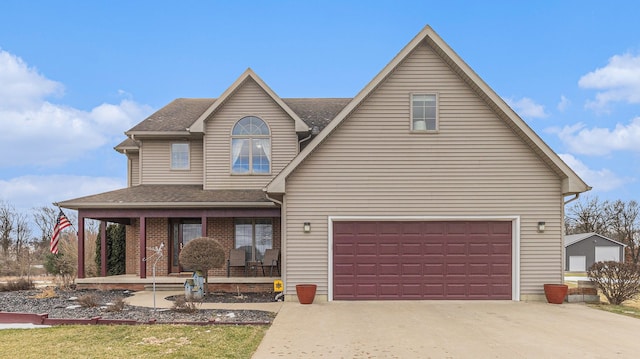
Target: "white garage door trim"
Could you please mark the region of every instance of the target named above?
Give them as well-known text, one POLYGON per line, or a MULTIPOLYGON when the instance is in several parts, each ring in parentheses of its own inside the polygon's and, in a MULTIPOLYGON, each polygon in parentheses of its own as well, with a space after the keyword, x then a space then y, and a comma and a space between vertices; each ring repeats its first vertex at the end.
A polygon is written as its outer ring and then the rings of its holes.
POLYGON ((333 301, 333 222, 336 221, 491 221, 512 221, 512 301, 520 301, 520 216, 514 216, 448 216, 444 217, 438 216, 328 216, 328 301, 333 301))
POLYGON ((595 246, 595 262, 604 261, 620 261, 620 251, 618 247, 610 246, 595 246))
POLYGON ((586 270, 586 256, 569 256, 569 271, 574 272, 585 272, 586 270))

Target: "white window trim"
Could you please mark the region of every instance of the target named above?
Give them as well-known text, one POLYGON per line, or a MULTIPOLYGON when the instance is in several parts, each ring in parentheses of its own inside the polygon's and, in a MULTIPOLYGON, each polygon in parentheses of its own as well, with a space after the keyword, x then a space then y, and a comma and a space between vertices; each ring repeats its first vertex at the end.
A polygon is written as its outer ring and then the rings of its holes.
POLYGON ((438 133, 440 129, 439 101, 439 97, 440 97, 438 92, 416 92, 409 94, 410 109, 409 114, 409 124, 410 132, 419 134, 430 133, 438 133), (421 130, 416 130, 413 128, 414 124, 413 119, 413 97, 416 95, 432 95, 436 98, 435 130, 427 130, 429 129, 421 130))
POLYGON ((261 116, 251 114, 241 116, 240 119, 234 122, 230 132, 229 151, 229 173, 233 176, 272 176, 273 160, 273 151, 272 130, 268 122, 261 116), (253 170, 252 156, 249 157, 249 172, 245 173, 234 172, 233 167, 233 139, 268 139, 270 143, 269 150, 269 171, 266 173, 254 173, 253 170), (264 122, 269 131, 269 135, 233 135, 233 130, 238 123, 238 122, 247 117, 255 117, 264 122))
POLYGON ((170 170, 173 171, 189 171, 190 169, 190 157, 191 159, 190 152, 191 148, 189 142, 172 142, 170 145, 169 149, 170 155, 170 170), (180 167, 178 168, 174 167, 173 158, 173 146, 179 144, 186 144, 187 146, 187 162, 186 167, 180 167))

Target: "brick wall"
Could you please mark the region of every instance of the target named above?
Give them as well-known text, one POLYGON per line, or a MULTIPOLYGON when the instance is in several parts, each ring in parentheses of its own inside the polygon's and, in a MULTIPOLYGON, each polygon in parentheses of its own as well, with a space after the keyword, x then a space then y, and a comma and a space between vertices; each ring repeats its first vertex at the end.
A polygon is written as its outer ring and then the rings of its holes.
MULTIPOLYGON (((147 248, 154 247, 164 243, 165 247, 164 254, 164 258, 158 262, 156 269, 156 275, 161 276, 167 276, 170 272, 169 264, 170 256, 170 233, 169 222, 167 218, 146 218, 146 226, 147 248)), ((207 236, 216 239, 222 246, 227 258, 228 258, 229 252, 234 246, 235 227, 233 218, 207 218, 207 236)), ((126 273, 139 275, 139 219, 134 219, 131 225, 126 226, 126 234, 127 238, 126 249, 126 273)), ((281 249, 281 233, 280 218, 273 218, 273 248, 281 249)), ((226 259, 223 267, 215 269, 209 271, 209 276, 217 276, 226 277, 227 273, 226 263, 226 259)), ((231 268, 231 276, 244 276, 244 270, 241 268, 231 268)), ((146 262, 147 276, 152 276, 152 262, 146 262)), ((153 252, 147 251, 146 256, 150 256, 153 252)))
POLYGON ((139 275, 139 219, 133 219, 132 224, 126 226, 126 241, 125 274, 134 274, 139 275))
MULTIPOLYGON (((169 257, 168 252, 169 244, 169 227, 167 218, 146 218, 146 248, 153 248, 158 246, 162 243, 164 243, 163 256, 157 263, 156 268, 156 276, 164 276, 169 274, 169 257)), ((153 266, 154 260, 145 262, 147 276, 152 276, 153 266)), ((153 256, 154 252, 147 249, 145 255, 147 257, 153 256)))

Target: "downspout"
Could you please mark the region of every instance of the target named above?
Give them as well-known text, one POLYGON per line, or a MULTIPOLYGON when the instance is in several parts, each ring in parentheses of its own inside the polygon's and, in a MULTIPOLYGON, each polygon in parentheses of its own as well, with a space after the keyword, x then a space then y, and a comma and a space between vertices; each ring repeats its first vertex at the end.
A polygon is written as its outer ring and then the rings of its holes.
POLYGON ((306 137, 298 141, 298 153, 299 153, 301 149, 301 145, 302 143, 307 141, 310 140, 313 135, 313 131, 311 128, 309 131, 309 136, 306 137))

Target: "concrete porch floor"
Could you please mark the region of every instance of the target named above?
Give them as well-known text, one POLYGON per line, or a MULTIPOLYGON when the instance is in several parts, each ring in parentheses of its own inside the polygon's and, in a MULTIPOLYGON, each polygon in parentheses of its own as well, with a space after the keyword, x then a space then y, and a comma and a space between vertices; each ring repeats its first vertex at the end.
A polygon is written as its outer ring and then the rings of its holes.
MULTIPOLYGON (((78 288, 111 289, 127 289, 137 291, 153 288, 154 277, 140 278, 139 275, 127 274, 102 277, 78 278, 74 281, 78 288)), ((240 290, 241 292, 256 291, 273 291, 273 282, 281 277, 208 277, 209 290, 232 291, 240 290)), ((191 275, 183 276, 155 276, 156 290, 174 290, 182 288, 186 279, 191 278, 191 275)))

